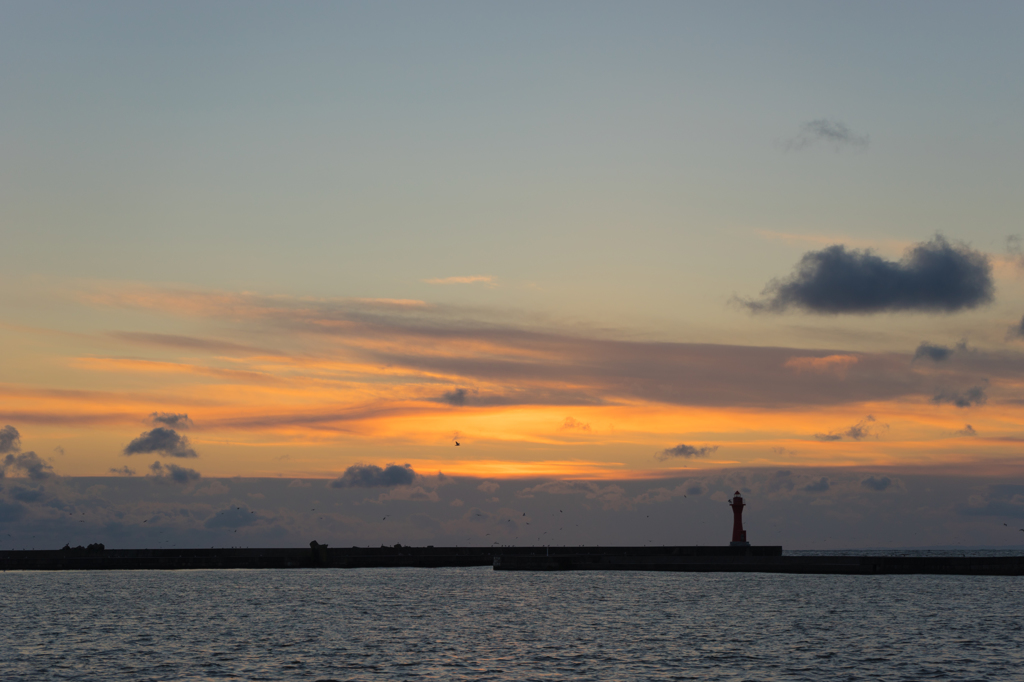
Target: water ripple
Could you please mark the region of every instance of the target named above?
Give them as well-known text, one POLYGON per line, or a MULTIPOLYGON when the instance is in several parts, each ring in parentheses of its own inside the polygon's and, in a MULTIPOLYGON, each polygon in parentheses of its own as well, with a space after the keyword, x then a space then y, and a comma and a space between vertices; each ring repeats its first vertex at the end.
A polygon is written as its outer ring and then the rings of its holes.
POLYGON ((1012 680, 1024 666, 1021 609, 1024 604, 1024 581, 1014 577, 928 576, 844 576, 676 573, 516 573, 456 568, 264 571, 13 572, 0 574, 0 679, 9 682, 48 680, 605 680, 970 680, 1012 680))

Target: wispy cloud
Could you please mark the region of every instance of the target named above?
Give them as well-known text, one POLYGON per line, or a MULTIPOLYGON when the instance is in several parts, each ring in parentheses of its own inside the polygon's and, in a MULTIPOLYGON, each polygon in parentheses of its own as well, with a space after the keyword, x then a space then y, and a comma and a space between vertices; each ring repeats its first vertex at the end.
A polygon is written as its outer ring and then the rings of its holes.
POLYGON ((109 333, 110 337, 135 344, 170 348, 175 349, 219 353, 269 355, 281 355, 280 352, 258 348, 248 345, 213 339, 207 339, 187 336, 152 333, 118 331, 109 333))
POLYGON ((483 284, 492 286, 496 285, 495 277, 490 276, 474 275, 472 276, 454 276, 442 278, 435 278, 422 280, 426 283, 442 285, 457 284, 483 284))
POLYGON ((806 356, 792 357, 785 362, 784 366, 799 371, 809 371, 821 374, 831 373, 843 378, 850 367, 858 362, 859 358, 855 355, 849 354, 834 354, 821 357, 806 356))
POLYGON ((952 404, 959 408, 964 408, 983 405, 987 402, 986 386, 978 385, 962 390, 946 390, 940 391, 932 397, 932 402, 936 404, 952 404))
POLYGON ((185 429, 190 428, 195 425, 186 413, 152 412, 148 417, 148 421, 155 426, 165 426, 170 428, 185 429))
POLYGON ((689 459, 699 457, 705 457, 717 451, 719 446, 706 445, 698 447, 685 444, 680 444, 673 447, 667 448, 659 452, 656 457, 661 460, 665 460, 675 458, 684 458, 689 459))
POLYGON ((801 124, 798 133, 794 136, 784 141, 782 145, 786 151, 799 151, 813 146, 822 145, 831 147, 837 152, 844 148, 866 149, 870 144, 870 136, 856 133, 843 122, 824 118, 808 121, 801 124))
POLYGON ((589 432, 592 430, 590 424, 580 421, 570 416, 565 418, 559 430, 575 430, 589 432))
POLYGON ((855 424, 845 429, 826 433, 819 433, 814 435, 814 439, 824 442, 840 441, 845 438, 855 441, 859 441, 871 437, 877 438, 880 430, 888 429, 888 424, 877 424, 874 415, 867 415, 866 417, 855 424))
POLYGON ((922 342, 916 349, 913 358, 914 362, 921 359, 928 359, 934 362, 941 362, 946 360, 953 354, 954 349, 949 347, 933 344, 926 342, 922 342))
POLYGON ((977 436, 977 431, 973 428, 971 424, 966 424, 963 429, 956 431, 955 435, 972 437, 977 436))

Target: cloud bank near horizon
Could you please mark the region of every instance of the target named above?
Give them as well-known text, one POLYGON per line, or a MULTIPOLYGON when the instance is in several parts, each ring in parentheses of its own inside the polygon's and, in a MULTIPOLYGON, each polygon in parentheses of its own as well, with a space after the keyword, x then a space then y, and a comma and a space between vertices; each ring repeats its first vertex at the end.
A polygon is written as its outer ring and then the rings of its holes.
POLYGON ((732 515, 725 502, 735 490, 741 491, 748 505, 743 518, 749 536, 756 544, 780 544, 788 549, 947 546, 1021 546, 1016 520, 1024 519, 1024 479, 816 468, 711 470, 694 475, 638 480, 521 479, 496 482, 470 477, 422 477, 415 486, 392 487, 382 494, 378 486, 334 486, 323 480, 208 478, 162 465, 155 475, 141 477, 6 479, 0 487, 0 549, 47 548, 102 542, 109 547, 306 546, 313 537, 332 546, 427 545, 443 546, 532 545, 726 544, 730 536, 732 515))

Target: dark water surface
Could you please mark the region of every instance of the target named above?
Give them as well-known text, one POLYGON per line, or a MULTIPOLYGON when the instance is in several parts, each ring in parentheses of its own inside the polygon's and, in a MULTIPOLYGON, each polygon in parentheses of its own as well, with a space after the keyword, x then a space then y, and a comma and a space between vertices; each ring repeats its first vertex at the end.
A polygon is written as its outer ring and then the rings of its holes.
POLYGON ((814 680, 1024 680, 1024 579, 1013 577, 915 576, 834 576, 721 573, 506 573, 484 568, 253 571, 12 572, 0 574, 0 681, 54 680, 814 680))

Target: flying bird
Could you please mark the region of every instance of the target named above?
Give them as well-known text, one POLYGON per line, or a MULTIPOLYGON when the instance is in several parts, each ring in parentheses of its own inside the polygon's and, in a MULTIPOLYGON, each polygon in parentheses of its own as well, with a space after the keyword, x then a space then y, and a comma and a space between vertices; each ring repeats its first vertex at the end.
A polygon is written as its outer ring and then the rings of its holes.
POLYGON ((460 446, 460 444, 457 440, 455 443, 455 446, 460 446))

